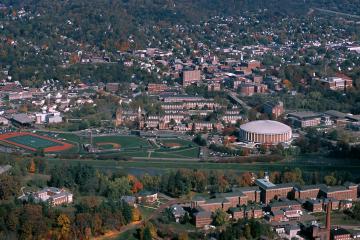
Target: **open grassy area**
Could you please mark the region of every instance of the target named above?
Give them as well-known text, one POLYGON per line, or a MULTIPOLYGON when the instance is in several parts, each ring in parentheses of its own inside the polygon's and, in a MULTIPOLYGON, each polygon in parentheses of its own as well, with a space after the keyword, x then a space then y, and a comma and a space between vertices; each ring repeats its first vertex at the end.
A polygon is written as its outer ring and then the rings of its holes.
MULTIPOLYGON (((360 228, 360 221, 357 220, 352 218, 344 213, 339 211, 333 211, 331 214, 331 223, 332 225, 345 226, 359 226, 360 228)), ((325 224, 326 220, 326 213, 316 214, 316 219, 320 222, 324 224, 325 224)))
POLYGON ((275 163, 218 163, 194 161, 168 160, 158 160, 154 159, 148 160, 138 160, 126 161, 104 160, 82 159, 61 160, 56 159, 50 159, 50 164, 62 163, 63 161, 69 164, 75 164, 82 163, 91 165, 98 169, 114 171, 123 170, 134 174, 147 172, 152 173, 158 173, 175 169, 185 168, 190 169, 213 170, 232 170, 238 172, 243 172, 250 171, 257 172, 261 170, 272 171, 280 171, 286 168, 288 169, 299 168, 305 172, 311 172, 315 171, 322 172, 343 171, 347 171, 355 175, 359 175, 360 171, 360 166, 342 165, 324 165, 295 163, 291 162, 275 163))
POLYGON ((107 143, 107 144, 112 143, 120 145, 120 147, 123 149, 134 148, 146 148, 150 147, 150 146, 147 140, 139 137, 133 136, 101 136, 97 137, 94 137, 93 142, 94 140, 94 144, 107 143))

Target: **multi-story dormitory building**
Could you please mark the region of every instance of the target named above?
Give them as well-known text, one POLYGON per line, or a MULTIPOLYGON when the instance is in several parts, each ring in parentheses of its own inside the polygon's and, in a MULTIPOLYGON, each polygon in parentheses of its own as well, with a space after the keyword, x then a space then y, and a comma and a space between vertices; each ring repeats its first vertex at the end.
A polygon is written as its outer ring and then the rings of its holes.
POLYGON ((346 183, 342 186, 336 186, 330 187, 323 184, 316 185, 300 186, 292 183, 280 184, 274 184, 270 182, 268 176, 263 179, 257 179, 254 183, 258 186, 243 188, 237 188, 228 193, 219 194, 214 198, 206 200, 202 198, 194 199, 190 204, 192 209, 196 227, 204 227, 212 222, 211 214, 218 209, 222 209, 228 212, 232 218, 236 219, 249 217, 249 216, 257 218, 265 216, 258 203, 265 203, 267 207, 264 209, 271 214, 265 217, 270 221, 285 221, 296 220, 300 218, 302 213, 302 209, 306 208, 311 211, 315 212, 324 211, 327 204, 331 201, 331 206, 333 210, 343 208, 350 208, 352 201, 357 199, 358 191, 358 184, 346 183))

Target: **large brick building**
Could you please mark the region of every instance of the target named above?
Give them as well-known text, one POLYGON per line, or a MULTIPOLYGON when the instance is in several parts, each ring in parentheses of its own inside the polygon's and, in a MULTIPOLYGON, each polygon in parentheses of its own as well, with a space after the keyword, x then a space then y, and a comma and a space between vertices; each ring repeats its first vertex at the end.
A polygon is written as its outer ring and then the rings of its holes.
POLYGON ((271 200, 275 199, 286 198, 291 198, 291 194, 293 190, 293 184, 280 184, 276 185, 270 182, 267 176, 263 179, 258 179, 254 182, 258 185, 261 191, 260 197, 262 202, 266 204, 268 204, 271 200))
POLYGON ((273 118, 277 118, 283 114, 284 112, 284 106, 283 102, 275 102, 277 103, 271 102, 266 102, 263 107, 264 113, 265 113, 273 117, 273 118))
POLYGON ((183 86, 187 86, 197 82, 201 81, 201 71, 199 70, 191 70, 189 71, 184 71, 183 74, 183 86))

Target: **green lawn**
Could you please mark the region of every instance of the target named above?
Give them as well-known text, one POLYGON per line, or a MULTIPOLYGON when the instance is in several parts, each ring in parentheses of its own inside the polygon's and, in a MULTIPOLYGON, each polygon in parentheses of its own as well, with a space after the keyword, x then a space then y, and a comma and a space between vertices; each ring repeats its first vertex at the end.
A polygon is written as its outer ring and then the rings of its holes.
POLYGON ((122 149, 131 148, 145 148, 150 147, 148 141, 142 138, 134 136, 101 136, 99 137, 94 137, 94 139, 93 140, 95 144, 98 143, 113 143, 120 144, 122 149))
POLYGON ((80 163, 92 165, 96 168, 104 170, 110 170, 112 171, 122 169, 126 171, 147 170, 147 171, 158 172, 184 168, 190 169, 213 170, 233 170, 237 172, 241 172, 252 171, 256 172, 261 170, 274 171, 280 171, 286 168, 299 168, 303 171, 313 172, 314 171, 322 172, 343 171, 348 171, 357 176, 360 172, 360 166, 342 165, 335 165, 331 166, 311 164, 291 163, 224 163, 201 162, 197 161, 180 161, 175 159, 171 161, 167 160, 157 160, 155 158, 150 160, 138 160, 126 161, 104 160, 82 159, 65 160, 49 159, 51 164, 67 162, 67 164, 76 164, 80 163))
POLYGON ((182 147, 190 147, 197 146, 194 142, 185 140, 183 139, 177 138, 173 138, 171 139, 162 139, 158 141, 162 143, 163 144, 169 144, 173 143, 178 144, 182 147))
MULTIPOLYGON (((342 212, 337 211, 333 211, 331 214, 331 224, 334 225, 341 225, 356 226, 360 226, 360 221, 354 219, 347 215, 342 212)), ((322 223, 326 224, 325 223, 326 214, 325 213, 321 213, 321 214, 316 215, 316 219, 322 223)))

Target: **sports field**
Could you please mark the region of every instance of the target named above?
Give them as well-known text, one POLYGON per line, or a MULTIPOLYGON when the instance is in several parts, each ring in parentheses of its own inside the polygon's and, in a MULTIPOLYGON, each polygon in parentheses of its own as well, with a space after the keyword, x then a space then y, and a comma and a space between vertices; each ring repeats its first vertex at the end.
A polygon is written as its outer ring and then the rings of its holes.
POLYGON ((104 149, 124 149, 145 148, 150 147, 148 141, 142 138, 134 136, 97 136, 99 137, 94 137, 93 141, 99 148, 104 149))
POLYGON ((28 150, 32 151, 36 151, 42 148, 46 152, 58 152, 62 151, 67 150, 73 147, 73 145, 45 136, 35 134, 28 132, 11 132, 13 133, 0 134, 0 141, 4 142, 8 144, 28 150))
POLYGON ((185 140, 177 138, 172 138, 170 139, 163 139, 159 140, 159 143, 163 146, 167 148, 183 148, 192 147, 196 146, 196 144, 190 141, 185 140))

